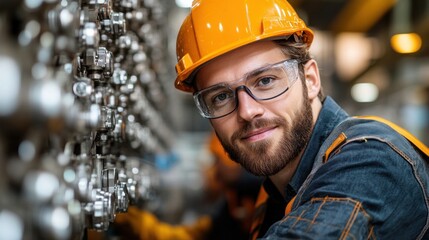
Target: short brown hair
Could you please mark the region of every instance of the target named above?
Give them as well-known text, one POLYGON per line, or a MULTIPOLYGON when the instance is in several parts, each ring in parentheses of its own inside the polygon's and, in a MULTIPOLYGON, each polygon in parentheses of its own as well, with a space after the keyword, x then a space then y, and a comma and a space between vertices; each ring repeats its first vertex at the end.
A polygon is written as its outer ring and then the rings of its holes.
MULTIPOLYGON (((275 43, 280 46, 283 53, 287 56, 293 59, 297 59, 300 63, 299 65, 300 73, 300 77, 304 84, 305 78, 304 73, 304 69, 303 65, 308 62, 312 58, 310 54, 308 44, 303 41, 301 41, 299 36, 295 35, 292 35, 288 37, 283 39, 278 39, 274 40, 275 43)), ((325 98, 322 87, 320 91, 318 94, 318 97, 322 102, 325 98)))

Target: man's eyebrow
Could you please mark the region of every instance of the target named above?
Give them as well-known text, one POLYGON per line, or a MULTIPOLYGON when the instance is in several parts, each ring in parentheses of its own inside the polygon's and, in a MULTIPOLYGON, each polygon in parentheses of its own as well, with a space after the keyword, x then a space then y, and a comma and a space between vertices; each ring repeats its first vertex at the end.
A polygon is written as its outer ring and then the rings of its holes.
POLYGON ((245 78, 254 77, 259 75, 272 68, 275 64, 270 64, 266 65, 256 69, 249 72, 245 75, 245 78))
POLYGON ((265 65, 267 66, 263 66, 259 68, 253 70, 247 73, 246 72, 245 78, 252 77, 256 76, 266 71, 271 65, 265 65))

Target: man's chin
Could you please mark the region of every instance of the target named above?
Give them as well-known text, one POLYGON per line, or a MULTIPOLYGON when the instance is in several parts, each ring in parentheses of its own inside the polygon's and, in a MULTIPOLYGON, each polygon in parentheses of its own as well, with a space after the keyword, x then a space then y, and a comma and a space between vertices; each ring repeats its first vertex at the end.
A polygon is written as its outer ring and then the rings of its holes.
POLYGON ((245 168, 249 172, 255 175, 260 176, 269 176, 273 175, 277 173, 285 167, 284 162, 280 160, 278 156, 268 151, 261 152, 259 151, 257 152, 247 151, 246 154, 241 155, 241 158, 237 162, 245 168))
MULTIPOLYGON (((260 164, 254 164, 246 166, 247 165, 242 165, 246 170, 252 174, 257 176, 261 176, 268 177, 276 174, 282 170, 282 167, 277 166, 277 168, 275 168, 275 167, 272 163, 264 164, 258 163, 260 164)), ((261 161, 261 159, 257 160, 260 161, 261 161)), ((253 161, 255 160, 254 158, 253 161)))

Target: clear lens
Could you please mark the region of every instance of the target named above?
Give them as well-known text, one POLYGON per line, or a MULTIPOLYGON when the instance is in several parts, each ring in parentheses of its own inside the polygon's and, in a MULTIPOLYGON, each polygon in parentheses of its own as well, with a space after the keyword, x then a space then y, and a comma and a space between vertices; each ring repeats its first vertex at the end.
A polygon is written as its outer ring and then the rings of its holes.
POLYGON ((221 83, 202 90, 194 94, 194 100, 202 116, 206 118, 217 118, 222 117, 232 112, 236 109, 237 105, 236 91, 240 88, 244 88, 249 95, 256 100, 267 100, 272 99, 286 92, 289 88, 299 77, 298 68, 298 61, 295 59, 289 59, 282 62, 267 66, 253 71, 247 74, 242 78, 230 85, 230 84, 221 83))
POLYGON ((199 92, 194 95, 194 99, 200 112, 203 117, 210 118, 218 117, 218 116, 226 114, 229 109, 235 109, 235 95, 234 91, 226 85, 216 85, 212 87, 199 92))

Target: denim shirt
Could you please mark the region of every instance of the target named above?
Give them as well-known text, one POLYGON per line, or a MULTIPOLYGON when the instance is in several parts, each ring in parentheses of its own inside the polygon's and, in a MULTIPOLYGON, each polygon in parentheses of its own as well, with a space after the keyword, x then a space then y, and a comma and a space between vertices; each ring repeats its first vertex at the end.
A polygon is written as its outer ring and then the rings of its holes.
MULTIPOLYGON (((429 239, 429 202, 428 198, 429 186, 429 163, 406 139, 386 125, 376 121, 364 120, 347 128, 343 132, 347 137, 347 141, 336 149, 323 164, 322 157, 326 147, 323 143, 340 123, 347 119, 348 115, 331 98, 327 97, 316 122, 312 135, 301 159, 300 163, 285 192, 286 197, 282 201, 286 203, 297 193, 291 212, 275 223, 269 228, 263 239, 429 239)), ((273 195, 273 187, 268 187, 267 192, 270 197, 280 197, 279 193, 273 195)), ((273 185, 268 180, 263 187, 273 185)))

